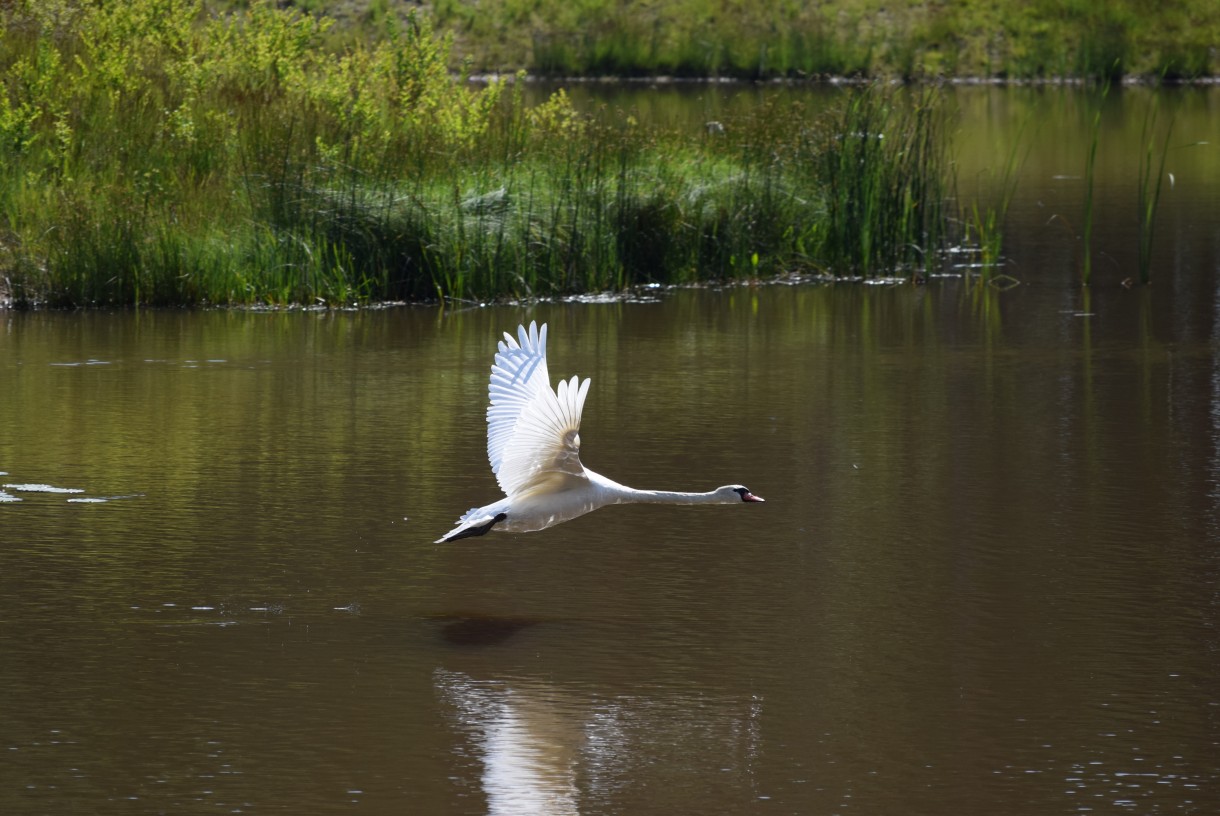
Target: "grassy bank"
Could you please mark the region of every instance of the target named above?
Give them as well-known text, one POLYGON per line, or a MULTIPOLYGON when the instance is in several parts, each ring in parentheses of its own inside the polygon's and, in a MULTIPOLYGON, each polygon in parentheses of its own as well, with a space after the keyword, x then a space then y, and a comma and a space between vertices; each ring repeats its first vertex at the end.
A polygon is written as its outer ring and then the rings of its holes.
MULTIPOLYGON (((531 74, 728 76, 745 78, 855 75, 917 77, 955 76, 1024 78, 1071 77, 1115 78, 1129 74, 1182 79, 1209 75, 1220 70, 1216 47, 1220 40, 1220 6, 1212 0, 1170 0, 1152 5, 1144 0, 965 0, 949 3, 842 0, 832 3, 802 3, 789 0, 725 3, 708 0, 668 0, 645 3, 592 0, 574 3, 557 0, 480 0, 437 0, 429 6, 440 29, 455 33, 459 52, 481 70, 527 69, 531 74)), ((299 4, 342 16, 346 27, 357 28, 384 15, 392 5, 382 0, 298 0, 299 4)))
POLYGON ((0 289, 18 305, 330 303, 538 295, 815 270, 839 275, 921 274, 947 242, 948 166, 936 92, 898 96, 872 87, 846 92, 841 106, 816 118, 797 106, 760 111, 708 133, 679 133, 642 127, 629 117, 579 117, 561 92, 533 108, 524 104, 516 84, 472 85, 450 75, 451 47, 423 22, 386 23, 380 38, 328 50, 328 21, 260 2, 235 15, 214 16, 190 0, 145 0, 105 5, 27 0, 5 7, 0 47, 0 289))

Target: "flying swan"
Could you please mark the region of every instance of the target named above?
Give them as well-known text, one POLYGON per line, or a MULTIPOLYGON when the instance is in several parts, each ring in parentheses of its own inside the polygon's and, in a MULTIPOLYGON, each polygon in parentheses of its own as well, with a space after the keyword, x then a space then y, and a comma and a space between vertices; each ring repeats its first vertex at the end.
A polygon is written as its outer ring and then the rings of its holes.
POLYGON ((518 533, 542 530, 611 504, 644 503, 686 505, 764 502, 742 485, 728 485, 706 493, 636 490, 585 468, 579 460, 579 424, 590 380, 577 377, 560 381, 557 390, 551 388, 546 359, 547 326, 531 322, 529 329, 519 326, 519 341, 507 333, 499 344, 489 382, 488 433, 488 455, 493 472, 506 497, 492 504, 471 509, 460 518, 456 527, 435 543, 482 535, 492 530, 518 533))

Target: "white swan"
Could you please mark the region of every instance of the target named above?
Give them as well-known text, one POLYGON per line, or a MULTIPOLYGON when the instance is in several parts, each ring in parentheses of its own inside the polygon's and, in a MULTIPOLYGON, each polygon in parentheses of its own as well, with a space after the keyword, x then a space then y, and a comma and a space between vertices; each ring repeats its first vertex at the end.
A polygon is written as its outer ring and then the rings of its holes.
POLYGON ((519 342, 506 332, 492 367, 489 388, 490 405, 487 411, 489 461, 506 498, 483 507, 471 509, 460 518, 456 527, 434 543, 441 543, 484 534, 492 530, 512 532, 537 531, 562 523, 607 505, 629 503, 694 504, 729 504, 765 501, 740 485, 728 485, 706 493, 669 492, 632 489, 583 467, 579 458, 579 423, 590 380, 576 377, 560 382, 557 391, 551 388, 546 360, 547 327, 531 322, 528 332, 524 326, 518 327, 519 342))

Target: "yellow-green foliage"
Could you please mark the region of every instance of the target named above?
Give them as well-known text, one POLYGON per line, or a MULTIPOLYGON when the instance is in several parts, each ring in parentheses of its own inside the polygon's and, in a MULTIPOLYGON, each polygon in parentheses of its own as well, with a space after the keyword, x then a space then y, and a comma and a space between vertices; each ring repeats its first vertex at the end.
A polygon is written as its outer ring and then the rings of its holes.
POLYGON ((249 104, 298 112, 305 109, 325 119, 320 126, 354 136, 385 138, 419 129, 441 142, 467 146, 483 132, 501 91, 497 84, 481 88, 454 82, 449 73, 449 41, 433 36, 429 23, 417 19, 374 44, 336 53, 317 47, 331 21, 280 8, 265 0, 231 16, 204 16, 198 0, 143 0, 98 4, 63 0, 53 8, 35 0, 26 0, 7 10, 0 59, 5 92, 0 98, 0 142, 9 149, 25 150, 58 130, 61 137, 88 123, 95 139, 109 125, 129 137, 134 125, 128 117, 136 112, 144 125, 157 125, 145 138, 169 137, 191 143, 203 137, 197 122, 204 110, 228 106, 228 113, 241 117, 249 104))
MULTIPOLYGON (((402 167, 440 166, 457 161, 487 133, 499 103, 502 85, 477 86, 452 78, 448 39, 434 36, 428 21, 413 18, 375 43, 334 51, 319 46, 331 22, 262 0, 229 15, 205 14, 198 0, 130 0, 120 3, 95 3, 84 0, 23 0, 0 8, 0 233, 10 278, 20 278, 29 289, 56 289, 55 272, 69 259, 76 265, 98 253, 82 252, 81 239, 107 245, 102 233, 129 234, 132 242, 119 257, 97 255, 96 262, 130 261, 142 276, 157 232, 184 226, 223 232, 252 213, 271 185, 268 162, 278 163, 280 173, 312 173, 339 160, 355 168, 374 160, 402 167)), ((133 290, 125 289, 116 297, 129 300, 133 290)))
POLYGON ((563 89, 559 89, 545 102, 530 109, 528 113, 528 120, 537 131, 565 138, 580 138, 584 135, 586 122, 581 118, 563 89))

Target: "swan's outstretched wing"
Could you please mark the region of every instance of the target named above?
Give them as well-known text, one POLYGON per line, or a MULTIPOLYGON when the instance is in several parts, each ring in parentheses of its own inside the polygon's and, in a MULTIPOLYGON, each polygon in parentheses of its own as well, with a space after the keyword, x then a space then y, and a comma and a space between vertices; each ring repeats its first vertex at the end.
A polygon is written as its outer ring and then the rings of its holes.
POLYGON ((560 382, 558 392, 551 390, 546 361, 546 324, 540 330, 533 321, 528 331, 523 325, 518 329, 519 342, 506 333, 495 359, 489 385, 490 405, 487 412, 489 461, 503 491, 510 497, 558 476, 581 476, 584 471, 579 459, 579 427, 582 409, 590 381, 577 378, 560 382))
POLYGON ((551 390, 545 350, 547 331, 546 325, 539 331, 535 322, 531 322, 528 334, 524 326, 519 327, 520 343, 506 332, 499 345, 492 369, 488 391, 490 404, 487 410, 488 436, 487 452, 493 472, 499 473, 504 452, 512 437, 513 431, 522 412, 538 393, 551 390))

